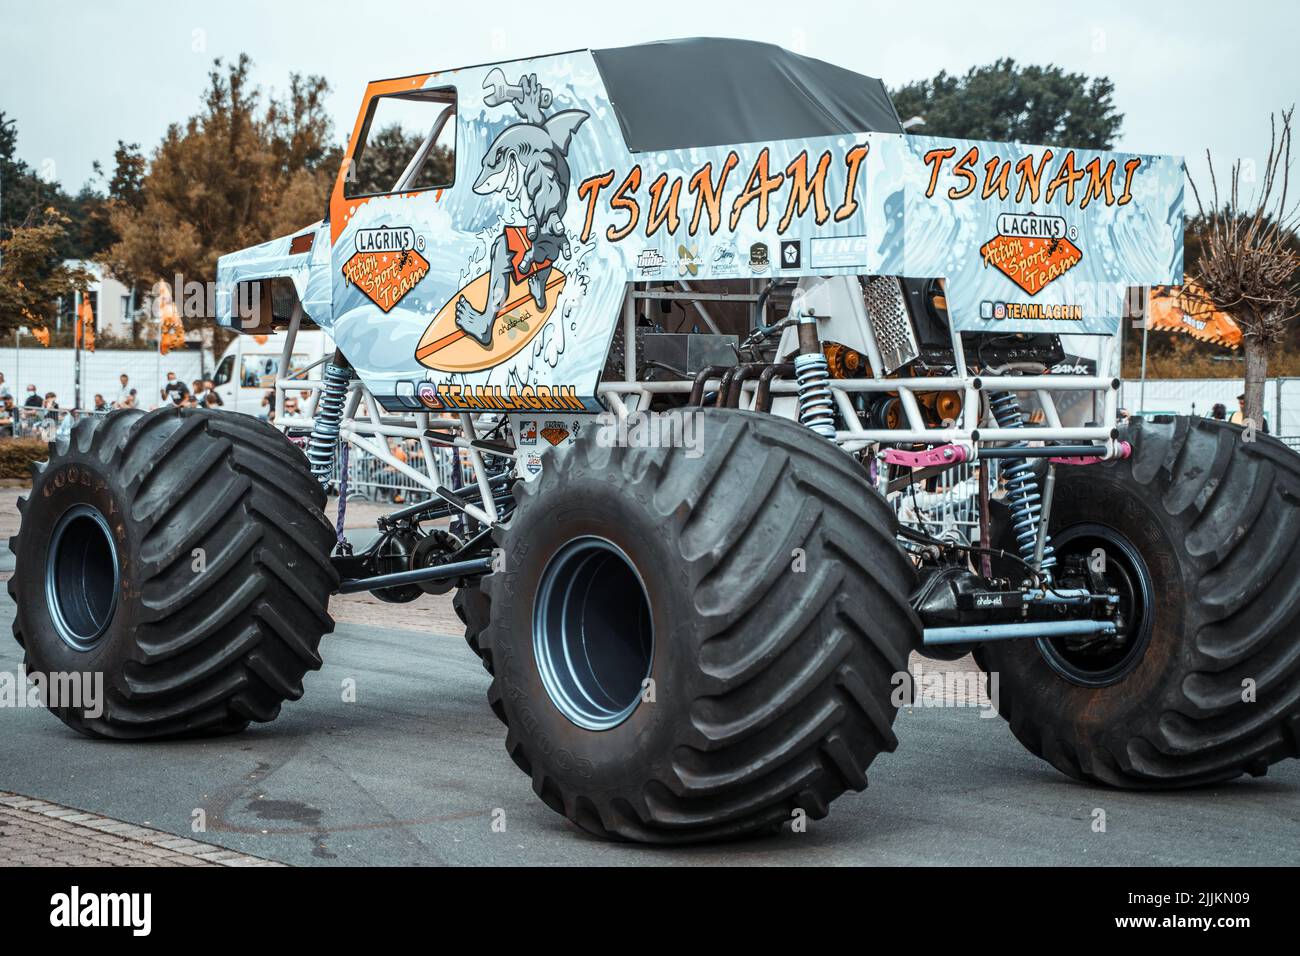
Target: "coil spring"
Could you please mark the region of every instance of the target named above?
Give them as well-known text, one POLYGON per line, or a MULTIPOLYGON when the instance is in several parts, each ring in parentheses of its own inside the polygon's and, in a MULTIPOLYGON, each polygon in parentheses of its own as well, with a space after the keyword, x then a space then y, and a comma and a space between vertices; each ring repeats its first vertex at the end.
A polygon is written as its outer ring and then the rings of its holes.
POLYGON ((833 440, 835 436, 835 423, 832 394, 829 384, 829 369, 827 360, 821 352, 813 354, 801 354, 794 358, 795 373, 798 385, 799 421, 822 437, 833 440))
POLYGON ((317 402, 312 432, 307 442, 306 453, 312 473, 323 486, 331 480, 347 395, 348 386, 353 374, 350 366, 337 364, 332 361, 325 364, 322 374, 322 387, 317 402))
MULTIPOLYGON (((1006 459, 1001 470, 1007 494, 1006 499, 1012 513, 1012 524, 1021 558, 1032 566, 1034 562, 1041 517, 1042 499, 1037 477, 1029 461, 1023 458, 1006 459)), ((1010 392, 997 392, 990 396, 990 409, 999 426, 1008 429, 1024 427, 1019 400, 1010 392)), ((1051 569, 1057 564, 1050 538, 1045 535, 1041 561, 1036 566, 1047 584, 1051 582, 1051 569)), ((1023 447, 1023 443, 1017 443, 1011 447, 1023 447)))

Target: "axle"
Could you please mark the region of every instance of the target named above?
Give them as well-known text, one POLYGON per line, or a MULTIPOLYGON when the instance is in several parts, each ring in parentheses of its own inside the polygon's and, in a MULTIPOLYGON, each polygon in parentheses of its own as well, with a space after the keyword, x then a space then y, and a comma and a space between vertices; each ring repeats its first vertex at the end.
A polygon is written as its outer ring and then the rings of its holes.
POLYGON ((987 641, 1026 638, 1045 638, 1075 636, 1115 636, 1118 632, 1116 624, 1109 621, 1078 620, 1074 621, 1033 621, 999 624, 925 628, 923 632, 923 645, 930 646, 975 643, 987 641))

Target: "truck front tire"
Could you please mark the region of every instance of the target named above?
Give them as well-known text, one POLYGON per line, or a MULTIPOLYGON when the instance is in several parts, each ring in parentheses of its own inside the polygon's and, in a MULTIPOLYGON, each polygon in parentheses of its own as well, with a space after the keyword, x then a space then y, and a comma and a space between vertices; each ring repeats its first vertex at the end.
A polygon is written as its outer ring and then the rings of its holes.
POLYGON ((50 707, 70 727, 90 736, 139 739, 234 731, 276 717, 283 701, 301 697, 303 674, 319 667, 318 641, 333 625, 326 606, 338 579, 329 559, 335 536, 323 514, 324 494, 300 452, 269 424, 235 413, 165 407, 148 414, 128 409, 81 421, 35 470, 31 495, 18 503, 23 517, 18 535, 9 541, 17 562, 8 590, 17 607, 13 634, 24 648, 27 673, 87 675, 102 684, 102 700, 50 707))
POLYGON ((919 638, 919 624, 908 603, 915 572, 894 539, 895 517, 858 465, 839 449, 793 422, 748 412, 701 410, 699 449, 603 447, 594 427, 547 459, 539 479, 515 488, 519 505, 500 538, 505 568, 482 579, 491 617, 479 640, 494 671, 489 703, 508 728, 506 749, 545 803, 591 833, 660 844, 726 838, 825 815, 830 802, 845 791, 865 788, 867 767, 879 753, 895 749, 891 695, 919 638))

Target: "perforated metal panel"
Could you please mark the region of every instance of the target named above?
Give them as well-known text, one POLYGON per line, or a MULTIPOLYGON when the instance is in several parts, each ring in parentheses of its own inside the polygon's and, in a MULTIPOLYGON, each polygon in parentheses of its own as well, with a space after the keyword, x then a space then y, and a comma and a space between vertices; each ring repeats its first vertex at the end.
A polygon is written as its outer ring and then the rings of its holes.
POLYGON ((866 280, 864 293, 868 315, 871 323, 885 373, 891 372, 918 358, 920 351, 914 329, 904 301, 901 280, 892 276, 876 276, 866 280))

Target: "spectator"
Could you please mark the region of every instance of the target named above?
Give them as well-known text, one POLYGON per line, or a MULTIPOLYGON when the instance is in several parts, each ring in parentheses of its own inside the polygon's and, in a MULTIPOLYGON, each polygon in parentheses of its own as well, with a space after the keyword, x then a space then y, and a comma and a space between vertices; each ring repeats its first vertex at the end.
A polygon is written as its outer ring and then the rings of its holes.
POLYGON ((218 408, 222 406, 222 401, 219 395, 215 391, 209 390, 204 393, 204 405, 209 408, 218 408))
POLYGON ((0 373, 0 401, 7 397, 13 397, 9 387, 6 383, 3 373, 0 373))
POLYGON ((205 389, 202 379, 195 379, 191 384, 191 393, 196 404, 200 405, 204 404, 205 389))
POLYGON ((1212 408, 1211 417, 1212 419, 1220 421, 1226 421, 1227 419, 1226 407, 1224 403, 1215 403, 1212 408))
POLYGON ((56 419, 59 417, 58 413, 60 407, 57 401, 57 396, 55 392, 51 391, 46 393, 42 407, 46 413, 45 417, 52 419, 56 419))
POLYGON ((108 411, 109 407, 103 395, 97 393, 94 397, 94 410, 98 413, 103 413, 108 411))
POLYGON ((44 405, 34 383, 27 386, 27 396, 24 402, 24 407, 33 408, 40 408, 44 405))
POLYGON ((16 429, 18 413, 12 395, 7 393, 0 396, 0 437, 13 437, 16 433, 16 429))
POLYGON ((1230 423, 1237 424, 1244 424, 1246 416, 1245 413, 1245 397, 1244 393, 1237 397, 1238 406, 1238 410, 1233 413, 1229 419, 1230 423))
POLYGON ((183 382, 178 380, 175 372, 168 372, 166 377, 167 381, 160 394, 164 400, 169 400, 175 405, 180 406, 189 395, 189 391, 183 382))
POLYGON ((127 408, 134 407, 134 391, 129 384, 129 376, 125 373, 120 374, 120 389, 115 403, 115 407, 120 408, 127 408))
POLYGON ((273 389, 269 389, 264 392, 259 411, 259 417, 263 420, 273 420, 273 416, 275 399, 275 393, 273 389))
MULTIPOLYGON (((1232 424, 1245 425, 1247 420, 1246 413, 1246 403, 1245 394, 1243 393, 1238 396, 1238 411, 1234 412, 1229 420, 1232 424)), ((1266 416, 1264 419, 1261 423, 1256 423, 1260 429, 1265 434, 1269 434, 1269 428, 1266 416)))

